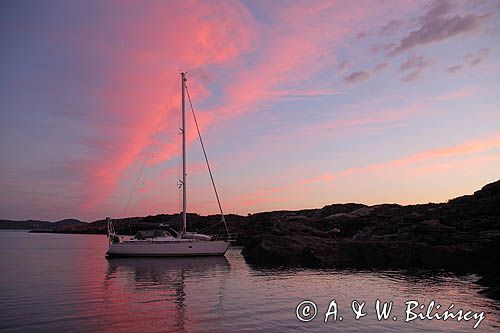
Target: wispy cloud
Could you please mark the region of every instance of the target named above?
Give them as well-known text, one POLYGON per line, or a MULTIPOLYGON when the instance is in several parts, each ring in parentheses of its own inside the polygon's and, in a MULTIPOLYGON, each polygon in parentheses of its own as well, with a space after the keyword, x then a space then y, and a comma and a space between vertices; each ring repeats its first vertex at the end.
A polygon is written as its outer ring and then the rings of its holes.
POLYGON ((434 97, 432 100, 444 102, 442 101, 450 101, 462 99, 474 95, 476 91, 476 89, 472 88, 462 88, 445 94, 434 97))
POLYGON ((269 199, 274 209, 284 206, 289 200, 290 193, 308 193, 319 186, 324 189, 328 183, 336 182, 340 184, 346 179, 351 178, 358 179, 362 176, 376 174, 382 176, 389 174, 399 173, 408 174, 414 177, 422 175, 426 177, 430 175, 469 166, 483 165, 500 161, 500 159, 493 151, 500 148, 500 133, 493 133, 481 139, 462 142, 457 144, 423 151, 403 157, 365 165, 345 168, 337 172, 325 173, 273 186, 263 186, 256 191, 246 194, 234 199, 248 203, 268 203, 265 199, 269 199))
MULTIPOLYGON (((91 136, 85 140, 92 150, 90 155, 69 163, 77 163, 87 179, 85 196, 82 200, 82 211, 89 211, 102 204, 117 188, 118 182, 128 169, 141 163, 153 139, 153 135, 162 115, 166 113, 165 123, 178 124, 178 109, 172 105, 160 106, 170 100, 179 101, 179 89, 169 90, 168 87, 178 87, 179 77, 165 74, 177 72, 177 68, 192 69, 192 76, 196 76, 196 68, 210 65, 230 62, 250 46, 253 35, 253 23, 246 8, 238 4, 201 4, 191 7, 182 3, 168 4, 155 3, 145 7, 135 8, 143 13, 138 17, 145 21, 132 24, 122 17, 134 8, 124 6, 122 12, 118 10, 115 14, 113 24, 114 39, 122 39, 121 34, 127 34, 127 43, 125 48, 107 49, 106 57, 113 59, 108 66, 113 86, 105 86, 99 93, 98 99, 106 102, 98 108, 107 111, 96 115, 91 128, 91 136), (157 70, 160 60, 176 67, 168 68, 160 66, 164 70, 160 75, 157 70), (181 20, 185 28, 182 36, 175 32, 181 20), (136 29, 134 24, 155 28, 136 29), (145 44, 157 46, 153 49, 143 47, 145 44), (183 16, 173 15, 172 12, 183 12, 183 16), (175 54, 169 45, 177 45, 175 54), (98 141, 103 143, 93 144, 98 141)), ((156 163, 167 160, 177 155, 177 134, 175 130, 164 134, 163 143, 159 142, 155 143, 152 159, 148 162, 156 163)), ((211 93, 199 83, 191 87, 195 96, 206 96, 211 93)), ((204 125, 209 124, 213 119, 200 111, 199 120, 204 125)), ((196 138, 194 131, 188 131, 188 143, 196 138)))
POLYGON ((473 52, 467 53, 464 57, 465 63, 452 66, 447 69, 447 72, 451 74, 457 73, 459 71, 463 69, 467 66, 471 66, 470 67, 478 65, 484 62, 488 57, 491 52, 491 48, 483 48, 475 52, 473 52))
MULTIPOLYGON (((253 173, 256 179, 265 184, 281 175, 283 170, 266 170, 277 161, 274 156, 265 162, 261 151, 282 154, 281 148, 295 150, 283 164, 298 165, 315 172, 305 160, 319 156, 327 163, 333 159, 326 151, 331 140, 343 147, 374 137, 399 141, 403 125, 411 132, 431 118, 447 122, 447 131, 456 130, 462 119, 437 118, 436 113, 449 113, 453 103, 440 103, 476 95, 466 103, 476 103, 475 114, 493 119, 494 100, 479 99, 496 84, 493 71, 483 71, 497 49, 486 31, 475 40, 458 39, 446 46, 447 52, 433 45, 412 57, 407 51, 460 35, 489 28, 487 14, 496 15, 489 4, 472 8, 457 2, 439 1, 423 8, 420 2, 329 1, 257 2, 234 1, 214 2, 192 0, 161 2, 63 2, 54 10, 33 2, 34 10, 28 13, 17 2, 5 8, 2 59, 0 64, 2 103, 0 126, 6 140, 0 140, 0 151, 3 161, 0 171, 0 186, 8 189, 8 200, 0 199, 0 214, 16 216, 23 210, 26 218, 43 210, 49 216, 74 215, 88 219, 121 211, 143 161, 151 148, 144 170, 149 179, 163 180, 160 170, 172 168, 179 153, 178 144, 180 86, 178 69, 189 71, 188 82, 202 131, 210 141, 226 140, 215 157, 241 163, 231 175, 253 173), (475 75, 473 94, 463 87, 469 87, 466 76, 442 77, 425 76, 434 59, 444 67, 437 75, 465 69, 479 71, 485 75, 475 75), (428 89, 411 90, 390 76, 395 72, 407 82, 423 77, 417 85, 429 87, 434 83, 459 89, 434 98, 425 95, 428 89), (386 59, 369 49, 372 43, 382 44, 379 51, 398 50, 398 58, 386 59), (446 60, 448 55, 462 54, 464 49, 472 51, 453 68, 446 60), (376 76, 378 86, 363 89, 376 76), (361 30, 357 37, 368 41, 356 43, 352 39, 361 30), (260 140, 267 135, 273 135, 278 140, 260 140), (295 152, 303 148, 303 157, 295 152), (159 123, 164 124, 155 136, 159 123)), ((149 180, 137 190, 152 197, 137 206, 137 215, 157 205, 156 211, 166 207, 160 201, 169 199, 149 180)), ((470 127, 460 137, 492 128, 494 120, 470 127)), ((424 138, 416 137, 422 147, 449 134, 430 133, 424 138)), ((189 125, 187 141, 189 146, 196 138, 196 132, 189 125)), ((377 142, 370 142, 366 149, 373 149, 377 142)))
POLYGON ((400 19, 391 19, 380 27, 378 30, 374 29, 374 30, 370 32, 365 30, 358 32, 355 37, 356 40, 361 40, 368 37, 385 37, 397 33, 401 29, 405 22, 404 20, 400 19))
POLYGON ((404 82, 410 82, 418 79, 424 70, 433 64, 433 60, 422 56, 418 56, 414 55, 408 59, 400 65, 400 71, 406 74, 400 79, 404 82))
POLYGON ((404 22, 403 20, 399 19, 392 19, 381 27, 380 30, 380 34, 385 35, 389 35, 398 32, 399 30, 402 26, 404 22))
POLYGON ((321 97, 342 94, 342 91, 330 88, 319 88, 317 89, 298 89, 280 90, 276 90, 269 93, 272 95, 292 99, 304 99, 308 98, 321 97))
POLYGON ((464 16, 456 15, 451 15, 456 3, 446 0, 439 0, 434 2, 426 12, 420 19, 420 27, 412 31, 400 41, 396 47, 391 52, 392 56, 414 48, 420 46, 440 41, 463 34, 473 32, 478 30, 488 18, 489 14, 483 14, 479 15, 473 14, 469 14, 464 16))
MULTIPOLYGON (((269 13, 280 27, 258 25, 246 6, 233 2, 214 5, 208 3, 201 6, 193 5, 197 10, 189 10, 191 4, 183 4, 183 11, 159 9, 149 6, 148 10, 155 12, 153 24, 143 26, 163 27, 157 31, 170 31, 167 36, 159 32, 152 34, 134 34, 139 44, 146 38, 148 45, 178 45, 173 53, 171 47, 152 50, 136 47, 135 39, 128 43, 133 49, 123 55, 117 54, 117 58, 127 55, 121 62, 130 64, 139 61, 149 67, 141 72, 133 70, 133 66, 118 74, 137 84, 144 82, 144 97, 127 104, 123 99, 115 109, 123 113, 122 107, 126 104, 133 119, 125 118, 130 122, 119 130, 124 138, 117 149, 105 159, 88 163, 89 178, 93 183, 86 209, 102 202, 113 190, 124 172, 137 163, 138 156, 142 154, 150 141, 151 119, 159 114, 150 112, 152 116, 139 115, 133 105, 143 110, 151 109, 147 102, 164 100, 163 88, 168 85, 155 79, 157 63, 167 62, 174 64, 183 59, 182 68, 190 69, 191 77, 200 69, 222 64, 231 69, 226 74, 227 84, 221 84, 217 104, 209 109, 199 112, 204 127, 213 126, 224 120, 259 110, 260 103, 286 98, 301 99, 340 93, 336 89, 323 87, 315 89, 284 89, 280 86, 291 87, 308 79, 325 67, 335 64, 337 54, 331 45, 338 45, 351 31, 352 22, 356 22, 368 16, 375 10, 381 10, 378 5, 361 6, 350 4, 339 7, 327 2, 319 2, 315 4, 298 3, 283 7, 268 6, 269 13), (176 29, 179 19, 190 29, 181 38, 176 29), (243 54, 251 56, 252 61, 244 65, 235 63, 243 54), (190 13, 185 17, 177 17, 173 20, 163 16, 173 12, 190 13), (336 22, 340 28, 329 29, 332 21, 336 22), (230 34, 233 40, 226 40, 230 34), (251 43, 258 39, 259 43, 251 43), (137 76, 143 80, 137 81, 137 76)), ((174 144, 164 144, 162 149, 155 149, 155 163, 169 160, 177 154, 174 144)), ((201 99, 211 96, 211 92, 203 82, 192 88, 193 95, 201 99)), ((124 89, 123 94, 131 98, 137 93, 124 89)), ((188 143, 195 139, 195 134, 188 131, 188 143)), ((363 74, 353 76, 353 80, 363 80, 363 74)), ((176 123, 176 118, 170 118, 167 122, 176 123)), ((174 134, 165 139, 176 139, 174 134)), ((117 138, 116 133, 108 135, 117 138)))
POLYGON ((351 65, 351 61, 347 60, 345 60, 338 65, 338 69, 341 71, 346 69, 350 67, 351 65))
POLYGON ((358 71, 354 72, 344 78, 344 81, 351 84, 363 82, 368 80, 372 76, 371 72, 367 71, 358 71))
POLYGON ((448 67, 447 71, 452 74, 457 72, 461 70, 464 66, 461 64, 457 65, 456 65, 449 67, 448 67))
POLYGON ((474 66, 480 64, 488 57, 491 52, 491 48, 483 48, 474 53, 469 53, 465 55, 465 60, 470 64, 468 65, 474 66))
POLYGON ((428 150, 409 156, 384 162, 372 164, 365 166, 349 168, 337 173, 326 173, 316 177, 301 180, 300 183, 307 184, 330 181, 348 176, 353 174, 368 173, 385 170, 390 170, 397 169, 418 163, 440 160, 456 156, 481 153, 488 150, 500 147, 500 133, 494 133, 483 139, 464 142, 456 145, 428 150))
POLYGON ((370 35, 369 34, 369 33, 365 31, 360 31, 362 32, 358 32, 355 37, 356 40, 360 40, 365 38, 370 35))
POLYGON ((395 48, 397 44, 395 43, 385 43, 381 44, 374 44, 371 46, 371 50, 373 53, 388 52, 394 49, 395 48))
POLYGON ((389 65, 388 63, 384 62, 385 63, 381 63, 377 64, 374 70, 376 72, 380 71, 384 69, 389 65))

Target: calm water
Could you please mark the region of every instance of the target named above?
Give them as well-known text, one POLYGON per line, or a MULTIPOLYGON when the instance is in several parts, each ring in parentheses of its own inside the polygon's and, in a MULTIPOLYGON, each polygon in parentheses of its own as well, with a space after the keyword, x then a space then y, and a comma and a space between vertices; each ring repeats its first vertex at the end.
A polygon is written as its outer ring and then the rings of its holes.
POLYGON ((234 332, 238 331, 259 332, 284 332, 310 330, 327 332, 337 331, 402 332, 431 331, 469 332, 476 321, 420 321, 404 322, 405 301, 411 299, 426 303, 433 299, 447 308, 450 303, 465 310, 484 311, 486 317, 476 331, 494 332, 499 330, 499 304, 477 294, 478 286, 473 283, 474 276, 458 276, 446 273, 437 274, 394 272, 363 272, 303 269, 260 269, 247 265, 237 249, 229 250, 225 258, 161 259, 105 259, 104 254, 108 244, 104 235, 81 235, 32 234, 18 231, 0 231, 0 332, 34 331, 39 332, 176 332, 234 332), (317 304, 318 316, 310 322, 299 322, 294 313, 298 303, 307 298, 317 304), (375 317, 374 303, 377 298, 394 302, 391 319, 379 322, 375 317), (323 318, 331 299, 336 300, 342 321, 324 323, 323 318), (365 308, 367 315, 356 322, 350 305, 354 299, 367 302, 365 308), (393 314, 400 319, 392 320, 393 314))

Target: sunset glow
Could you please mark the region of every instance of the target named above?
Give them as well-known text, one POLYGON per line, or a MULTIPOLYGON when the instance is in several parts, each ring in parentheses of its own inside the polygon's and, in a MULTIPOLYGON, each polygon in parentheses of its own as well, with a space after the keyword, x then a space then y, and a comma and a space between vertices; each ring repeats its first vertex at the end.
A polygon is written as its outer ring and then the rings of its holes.
MULTIPOLYGON (((0 217, 8 219, 38 219, 55 220, 72 217, 88 221, 104 218, 178 212, 177 182, 179 178, 180 70, 186 71, 191 94, 225 212, 243 214, 269 210, 314 208, 333 203, 427 203, 470 193, 500 177, 500 3, 496 1, 327 1, 118 1, 44 2, 10 1, 1 3, 0 120, 0 217), (136 183, 136 190, 125 212, 125 206, 136 183), (137 181, 143 163, 144 171, 137 181)), ((188 117, 188 211, 204 214, 217 213, 217 206, 190 113, 188 117)))

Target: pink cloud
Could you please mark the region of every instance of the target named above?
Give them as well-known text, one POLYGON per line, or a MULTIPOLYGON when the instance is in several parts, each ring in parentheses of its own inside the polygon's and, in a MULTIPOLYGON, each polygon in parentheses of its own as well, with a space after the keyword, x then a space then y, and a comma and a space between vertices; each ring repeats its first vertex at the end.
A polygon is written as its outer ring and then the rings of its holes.
POLYGON ((398 121, 423 112, 426 108, 426 104, 414 104, 402 108, 386 109, 372 109, 364 113, 358 113, 357 115, 345 117, 340 119, 323 124, 324 127, 330 129, 340 129, 375 124, 388 123, 398 121))
MULTIPOLYGON (((225 71, 218 103, 209 109, 198 109, 198 116, 202 129, 245 113, 258 111, 260 104, 280 98, 304 98, 338 93, 337 89, 326 87, 304 90, 295 88, 325 67, 336 63, 335 46, 342 44, 357 23, 368 18, 375 12, 383 13, 386 7, 368 1, 363 5, 329 1, 297 2, 284 7, 269 4, 267 10, 280 25, 257 23, 245 6, 236 2, 211 3, 194 1, 178 3, 153 3, 133 9, 139 4, 129 3, 120 7, 129 12, 142 13, 132 20, 126 14, 122 19, 119 14, 111 20, 109 40, 127 40, 121 49, 98 44, 98 51, 106 53, 113 60, 109 75, 111 84, 97 94, 97 99, 102 101, 102 107, 93 117, 94 126, 88 142, 93 157, 76 162, 86 176, 89 189, 81 208, 87 212, 93 210, 110 196, 126 172, 133 173, 147 152, 151 140, 155 139, 148 165, 168 160, 177 155, 177 136, 180 81, 175 73, 180 69, 189 70, 188 82, 196 106, 206 99, 213 97, 210 89, 211 79, 207 74, 210 67, 223 65, 225 71), (158 138, 152 138, 164 110, 168 109, 164 128, 176 129, 171 131, 161 130, 158 138)), ((195 140, 197 134, 192 129, 188 133, 188 142, 195 140)), ((80 42, 85 45, 85 37, 80 42)))
POLYGON ((375 12, 382 12, 385 8, 368 1, 363 6, 344 2, 319 1, 314 3, 308 2, 297 2, 285 7, 280 6, 268 8, 268 14, 273 16, 281 24, 277 27, 257 25, 257 34, 260 38, 258 46, 259 51, 253 64, 237 72, 231 79, 231 85, 227 86, 225 105, 220 109, 222 113, 236 115, 257 109, 259 103, 276 98, 280 84, 292 85, 306 81, 323 68, 337 63, 334 47, 341 44, 352 31, 353 26, 375 12))
MULTIPOLYGON (((250 46, 250 42, 254 37, 251 16, 244 6, 237 3, 223 3, 213 4, 205 2, 177 3, 158 3, 144 5, 130 3, 114 7, 137 13, 132 22, 126 14, 122 19, 119 14, 112 18, 113 28, 112 32, 114 39, 120 39, 127 35, 127 44, 122 48, 109 48, 99 45, 113 61, 109 70, 109 75, 112 85, 100 91, 96 98, 101 101, 101 113, 95 113, 89 146, 94 152, 94 157, 75 162, 87 177, 88 197, 82 204, 82 210, 87 211, 102 203, 113 191, 118 181, 125 171, 144 155, 152 139, 156 128, 167 108, 165 123, 170 128, 175 128, 173 132, 163 133, 162 142, 176 142, 178 123, 180 80, 178 75, 172 75, 180 69, 194 69, 207 65, 231 62, 250 46), (169 98, 173 101, 171 105, 163 105, 169 98), (182 26, 182 34, 177 28, 182 26)), ((160 149, 154 148, 155 160, 160 161, 169 159, 177 154, 176 144, 166 143, 160 149)), ((209 90, 199 84, 191 85, 192 94, 203 97, 210 96, 209 90)), ((202 126, 206 126, 212 117, 200 112, 199 119, 202 126)), ((188 134, 188 142, 196 139, 196 134, 192 129, 188 134)), ((196 78, 195 70, 191 77, 196 78)))
POLYGON ((302 99, 310 97, 326 96, 333 95, 342 94, 343 92, 339 90, 335 89, 323 88, 316 89, 310 89, 306 90, 302 89, 278 90, 273 91, 272 95, 297 99, 302 99))
POLYGON ((315 177, 301 180, 301 184, 309 184, 321 182, 326 182, 345 177, 352 174, 368 173, 381 171, 384 170, 392 170, 423 162, 438 160, 455 156, 481 153, 491 149, 500 147, 500 133, 495 133, 484 139, 465 142, 457 145, 446 147, 433 149, 425 151, 399 159, 391 160, 386 162, 378 163, 360 167, 350 168, 334 174, 328 173, 315 177))
MULTIPOLYGON (((286 151, 297 153, 301 149, 307 149, 311 146, 322 143, 326 140, 339 139, 376 134, 392 129, 407 126, 407 122, 413 118, 418 117, 423 117, 435 111, 431 112, 428 104, 422 103, 409 105, 404 107, 394 108, 389 108, 375 107, 366 109, 366 105, 350 106, 350 112, 345 116, 340 117, 336 119, 325 119, 318 123, 308 123, 283 133, 276 132, 260 137, 257 146, 250 151, 246 150, 235 156, 231 156, 232 164, 236 159, 242 165, 264 154, 268 154, 271 156, 276 153, 282 153, 286 151), (299 142, 295 138, 300 138, 299 142), (274 142, 270 146, 269 142, 274 142)), ((376 105, 380 101, 370 101, 369 105, 376 105)))
POLYGON ((445 101, 450 101, 457 100, 472 96, 476 93, 476 89, 472 88, 462 88, 445 94, 434 97, 433 100, 438 101, 444 102, 445 101))
POLYGON ((455 170, 459 168, 463 168, 467 167, 476 168, 493 163, 497 163, 500 162, 500 156, 492 155, 488 155, 486 156, 474 156, 470 158, 465 159, 456 161, 446 161, 440 162, 438 161, 432 164, 420 165, 413 167, 409 167, 408 172, 413 175, 423 175, 430 174, 443 173, 455 170))
POLYGON ((304 178, 274 186, 261 186, 258 190, 233 199, 232 205, 237 206, 242 203, 249 204, 258 204, 287 202, 292 197, 296 198, 298 193, 309 193, 313 185, 320 184, 323 188, 325 184, 353 176, 369 175, 374 173, 381 174, 385 172, 407 172, 414 175, 439 173, 477 163, 482 165, 489 162, 500 161, 497 155, 480 155, 500 147, 500 133, 493 133, 483 139, 467 141, 460 144, 428 150, 401 158, 363 166, 347 168, 335 173, 325 173, 312 177, 304 178))

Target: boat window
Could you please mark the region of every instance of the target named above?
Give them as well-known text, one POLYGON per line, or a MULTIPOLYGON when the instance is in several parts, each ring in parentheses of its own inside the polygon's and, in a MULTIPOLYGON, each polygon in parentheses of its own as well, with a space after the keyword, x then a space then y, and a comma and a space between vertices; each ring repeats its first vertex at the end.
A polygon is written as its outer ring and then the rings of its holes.
POLYGON ((141 240, 152 238, 165 237, 166 237, 165 232, 166 231, 158 230, 147 230, 145 231, 138 231, 134 237, 134 239, 141 240))

